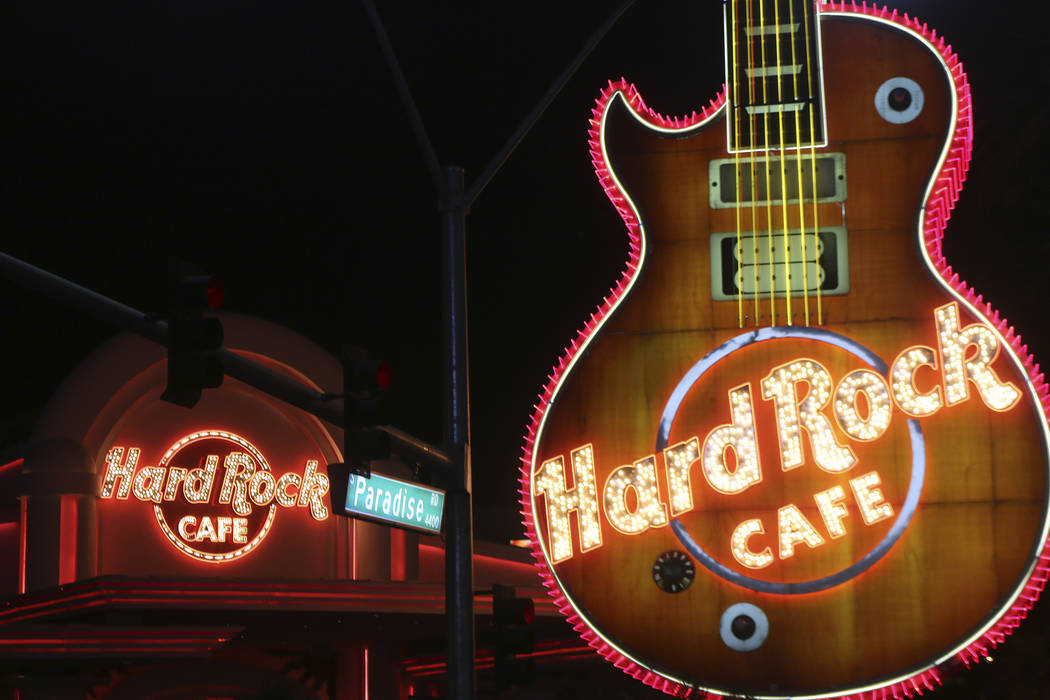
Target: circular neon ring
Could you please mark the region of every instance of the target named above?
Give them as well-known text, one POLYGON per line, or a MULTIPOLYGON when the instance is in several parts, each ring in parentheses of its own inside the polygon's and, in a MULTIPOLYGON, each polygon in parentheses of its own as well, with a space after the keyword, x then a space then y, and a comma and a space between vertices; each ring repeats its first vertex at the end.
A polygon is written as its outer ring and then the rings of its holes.
MULTIPOLYGON (((909 487, 902 509, 888 532, 875 547, 851 565, 835 573, 821 578, 798 582, 773 582, 746 576, 730 569, 716 560, 698 545, 678 518, 671 520, 671 527, 681 543, 703 566, 716 575, 732 583, 757 592, 791 595, 818 592, 840 585, 866 571, 887 553, 903 534, 916 510, 924 483, 925 473, 925 446, 921 427, 916 419, 910 417, 907 421, 912 450, 912 467, 909 487)), ((870 350, 846 337, 826 330, 807 327, 779 326, 758 329, 736 336, 709 353, 692 367, 682 378, 672 393, 662 414, 656 441, 656 453, 666 448, 672 423, 684 398, 699 379, 718 362, 734 352, 748 345, 769 340, 787 338, 802 338, 814 340, 840 348, 860 359, 884 376, 888 374, 889 368, 883 360, 870 350)))
MULTIPOLYGON (((154 505, 154 512, 158 523, 166 537, 181 551, 194 558, 211 563, 220 563, 241 557, 256 548, 267 535, 275 518, 276 506, 271 503, 264 523, 254 538, 240 548, 221 554, 215 554, 202 551, 183 543, 167 523, 160 505, 154 505)), ((215 438, 224 439, 235 443, 247 450, 261 468, 268 472, 272 471, 267 461, 255 446, 239 435, 219 430, 206 430, 193 433, 177 441, 168 449, 159 462, 159 466, 167 467, 173 456, 188 444, 201 440, 215 438)))

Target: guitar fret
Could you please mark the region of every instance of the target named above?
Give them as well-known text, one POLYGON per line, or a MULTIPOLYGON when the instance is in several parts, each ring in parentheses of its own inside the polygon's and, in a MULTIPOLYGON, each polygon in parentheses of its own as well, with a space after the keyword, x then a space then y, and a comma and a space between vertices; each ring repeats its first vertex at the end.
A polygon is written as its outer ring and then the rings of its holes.
POLYGON ((750 37, 755 36, 780 34, 789 33, 795 34, 800 27, 800 23, 792 24, 761 25, 756 27, 750 26, 745 28, 746 35, 750 37))
POLYGON ((748 114, 761 114, 770 113, 793 112, 799 111, 803 109, 806 103, 804 102, 790 102, 765 105, 746 105, 745 108, 748 114))
POLYGON ((753 68, 746 68, 745 71, 748 77, 762 78, 771 77, 779 77, 783 75, 799 74, 802 68, 802 64, 783 65, 765 66, 753 68))

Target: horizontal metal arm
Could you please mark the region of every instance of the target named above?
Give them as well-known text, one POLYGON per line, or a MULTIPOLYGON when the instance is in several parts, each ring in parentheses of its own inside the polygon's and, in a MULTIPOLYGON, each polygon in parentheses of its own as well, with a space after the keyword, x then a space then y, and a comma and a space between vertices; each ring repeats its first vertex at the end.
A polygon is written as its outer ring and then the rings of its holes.
POLYGON ((392 426, 378 426, 377 429, 382 430, 389 435, 391 442, 391 450, 396 454, 404 458, 426 463, 434 463, 449 466, 453 466, 453 460, 441 450, 415 437, 392 426))
MULTIPOLYGON (((4 253, 0 253, 0 274, 16 283, 106 322, 137 334, 160 345, 168 345, 168 323, 70 281, 4 253)), ((323 394, 295 380, 228 350, 219 350, 216 355, 222 363, 225 373, 270 395, 341 427, 345 427, 345 412, 341 401, 325 401, 323 394)))

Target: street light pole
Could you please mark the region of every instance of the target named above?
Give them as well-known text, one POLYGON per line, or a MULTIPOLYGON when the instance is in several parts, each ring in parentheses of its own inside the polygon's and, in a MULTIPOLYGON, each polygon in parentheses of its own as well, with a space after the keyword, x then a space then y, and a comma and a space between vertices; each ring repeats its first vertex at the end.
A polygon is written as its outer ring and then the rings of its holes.
POLYGON ((446 570, 447 680, 448 698, 473 698, 475 694, 473 599, 473 534, 472 529, 466 296, 465 236, 466 208, 462 201, 464 173, 462 168, 452 166, 444 169, 443 190, 439 195, 441 210, 443 279, 444 377, 444 447, 455 462, 448 474, 446 497, 445 566, 446 570))
POLYGON ((447 622, 447 696, 459 700, 472 700, 475 696, 475 647, 473 617, 473 551, 467 353, 465 235, 466 214, 475 200, 579 67, 612 26, 636 0, 625 0, 608 17, 544 94, 469 188, 464 187, 464 170, 458 166, 441 167, 394 51, 372 0, 361 0, 392 74, 396 88, 437 191, 442 230, 444 358, 444 446, 454 463, 448 476, 446 499, 445 599, 447 622))

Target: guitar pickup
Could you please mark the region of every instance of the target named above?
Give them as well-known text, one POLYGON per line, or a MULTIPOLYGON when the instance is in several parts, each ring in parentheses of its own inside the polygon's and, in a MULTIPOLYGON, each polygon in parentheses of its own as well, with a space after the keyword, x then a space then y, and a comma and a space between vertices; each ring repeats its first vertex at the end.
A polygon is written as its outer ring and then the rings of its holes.
POLYGON ((789 229, 786 242, 782 231, 751 233, 742 233, 739 240, 734 232, 711 234, 711 266, 712 298, 717 301, 732 301, 739 297, 750 298, 773 295, 783 298, 787 289, 792 296, 815 295, 819 291, 822 296, 843 295, 849 291, 847 230, 840 226, 822 226, 816 234, 811 230, 805 231, 805 242, 799 229, 789 229))
POLYGON ((754 205, 765 206, 799 203, 799 174, 801 166, 801 191, 804 202, 813 202, 814 176, 817 202, 845 202, 847 192, 845 153, 822 153, 814 157, 804 152, 800 155, 768 155, 755 155, 713 160, 709 163, 710 207, 720 209, 754 205))

